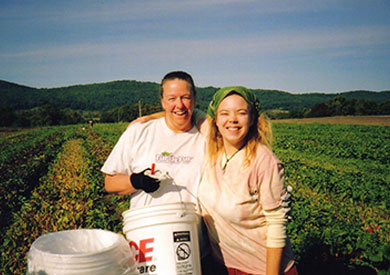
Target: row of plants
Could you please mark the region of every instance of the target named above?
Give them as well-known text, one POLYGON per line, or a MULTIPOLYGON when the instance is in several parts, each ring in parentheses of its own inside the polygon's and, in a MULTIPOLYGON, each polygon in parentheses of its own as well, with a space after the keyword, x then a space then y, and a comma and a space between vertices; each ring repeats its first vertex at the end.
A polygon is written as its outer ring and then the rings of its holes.
POLYGON ((129 208, 129 200, 128 196, 121 196, 106 193, 104 189, 104 174, 100 170, 112 149, 113 145, 105 139, 104 139, 93 130, 89 128, 86 132, 86 137, 84 145, 90 153, 90 168, 92 172, 91 183, 96 184, 95 205, 96 212, 99 217, 99 213, 104 213, 108 217, 101 221, 93 225, 96 228, 103 228, 118 233, 122 233, 122 213, 129 208))
POLYGON ((101 123, 97 124, 94 128, 95 132, 104 139, 105 142, 107 143, 112 147, 115 145, 118 140, 120 136, 125 130, 129 124, 130 123, 124 122, 120 123, 116 123, 102 124, 101 123))
POLYGON ((47 232, 57 231, 63 229, 71 229, 74 221, 84 217, 83 212, 91 207, 90 203, 85 203, 82 208, 73 209, 76 200, 75 194, 79 195, 79 191, 84 188, 85 181, 80 177, 83 173, 88 172, 88 163, 84 159, 79 140, 72 140, 64 144, 62 153, 57 158, 52 165, 48 174, 40 180, 40 184, 32 193, 29 201, 24 204, 19 212, 14 212, 14 221, 5 234, 1 255, 2 261, 1 266, 5 274, 23 274, 26 270, 27 256, 27 252, 33 241, 41 235, 47 232), (8 256, 13 254, 13 257, 8 256))
POLYGON ((66 133, 71 133, 74 129, 70 127, 57 127, 53 128, 27 131, 22 135, 18 135, 17 138, 21 143, 13 143, 12 138, 10 144, 3 149, 2 156, 2 160, 0 166, 0 218, 1 222, 0 231, 12 222, 12 212, 17 211, 23 203, 29 199, 31 192, 39 183, 39 178, 46 174, 50 164, 56 156, 66 138, 66 133))
POLYGON ((7 163, 10 163, 17 159, 19 154, 23 154, 23 151, 26 151, 32 149, 31 147, 45 140, 49 136, 54 133, 57 132, 57 128, 36 128, 34 129, 24 130, 9 134, 2 135, 0 138, 0 144, 2 148, 0 155, 0 167, 7 163))
POLYGON ((324 124, 310 124, 309 126, 304 124, 295 124, 289 123, 283 124, 275 123, 274 128, 276 132, 276 141, 279 148, 286 149, 290 149, 295 151, 330 157, 340 159, 366 161, 373 161, 377 164, 383 164, 388 165, 390 158, 390 145, 388 141, 390 134, 390 127, 380 126, 346 125, 324 124))
POLYGON ((307 127, 301 124, 292 125, 284 124, 275 124, 274 128, 277 136, 274 148, 284 155, 293 155, 301 160, 305 160, 307 167, 312 168, 299 172, 303 174, 309 174, 313 179, 312 184, 314 188, 344 196, 348 193, 354 199, 369 205, 381 205, 390 208, 390 195, 387 191, 389 187, 390 175, 387 171, 390 163, 389 148, 390 144, 388 138, 390 134, 390 127, 328 125, 314 124, 307 127), (352 151, 356 153, 347 157, 338 155, 339 151, 352 151), (319 181, 315 179, 325 179, 327 181, 319 181), (369 156, 369 158, 362 158, 362 156, 369 156))
POLYGON ((351 272, 353 274, 388 274, 390 270, 390 235, 389 208, 390 202, 389 189, 388 163, 383 165, 383 159, 363 159, 358 157, 364 154, 369 155, 374 154, 368 144, 379 143, 381 148, 387 148, 390 142, 385 138, 389 136, 390 129, 382 127, 376 127, 330 125, 274 124, 274 131, 275 139, 274 150, 286 167, 286 183, 294 187, 293 194, 293 204, 292 219, 288 228, 299 265, 304 274, 310 274, 310 270, 321 269, 329 274, 339 274, 351 272), (345 150, 360 150, 354 158, 337 155, 341 143, 345 150), (370 136, 366 143, 368 132, 376 133, 376 136, 370 136), (376 166, 375 173, 371 168, 376 166))
POLYGON ((60 152, 50 166, 48 173, 39 179, 39 183, 19 211, 13 211, 13 222, 3 234, 0 263, 3 274, 26 274, 27 253, 35 239, 47 232, 83 228, 98 228, 110 230, 116 232, 120 232, 122 228, 120 215, 128 206, 127 198, 106 194, 104 190, 104 178, 99 170, 103 160, 107 157, 111 147, 106 143, 90 129, 79 127, 77 131, 72 134, 63 145, 60 152))
POLYGON ((8 150, 10 149, 6 148, 9 146, 16 145, 16 144, 23 145, 22 142, 26 140, 34 137, 34 132, 35 134, 36 130, 20 130, 12 128, 13 129, 3 128, 0 137, 0 145, 3 149, 1 153, 1 160, 6 159, 4 153, 8 150), (8 130, 9 132, 6 131, 8 130))
POLYGON ((294 248, 301 266, 316 266, 318 262, 313 265, 312 259, 313 255, 319 258, 324 257, 323 264, 329 264, 328 260, 337 261, 341 268, 354 270, 362 266, 367 266, 378 271, 389 267, 390 256, 389 252, 390 234, 389 211, 381 207, 367 205, 357 199, 351 198, 350 194, 341 194, 324 191, 315 187, 316 183, 328 182, 328 178, 319 178, 318 174, 310 175, 310 170, 314 172, 315 168, 307 167, 305 162, 298 159, 285 157, 284 162, 286 166, 286 183, 294 187, 293 196, 293 220, 289 225, 290 235, 293 240, 294 248), (309 173, 300 173, 307 170, 309 173), (314 250, 309 252, 310 248, 314 250))

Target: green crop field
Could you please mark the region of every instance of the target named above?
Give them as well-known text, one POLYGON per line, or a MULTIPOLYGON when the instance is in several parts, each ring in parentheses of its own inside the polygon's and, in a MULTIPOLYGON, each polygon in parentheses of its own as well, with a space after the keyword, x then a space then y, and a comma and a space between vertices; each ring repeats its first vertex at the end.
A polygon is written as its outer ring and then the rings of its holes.
MULTIPOLYGON (((349 125, 321 124, 274 123, 274 151, 285 165, 285 182, 292 187, 292 208, 288 231, 294 250, 300 274, 390 274, 390 127, 349 125)), ((129 206, 128 198, 107 194, 104 190, 104 179, 99 170, 127 124, 97 124, 93 128, 82 125, 52 127, 19 131, 1 134, 0 175, 0 215, 1 245, 0 270, 2 274, 26 274, 27 254, 33 241, 44 233, 79 228, 100 228, 122 233, 121 214, 129 206)))

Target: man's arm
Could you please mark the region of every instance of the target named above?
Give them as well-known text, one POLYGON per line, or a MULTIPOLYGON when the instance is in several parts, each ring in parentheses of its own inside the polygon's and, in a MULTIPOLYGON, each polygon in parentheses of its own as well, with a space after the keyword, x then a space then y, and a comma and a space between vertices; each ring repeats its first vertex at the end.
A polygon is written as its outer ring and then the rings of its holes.
POLYGON ((160 180, 157 178, 153 178, 145 174, 146 171, 151 169, 147 169, 139 173, 133 173, 129 176, 124 174, 106 175, 105 180, 105 187, 106 191, 110 193, 114 193, 120 195, 127 195, 135 192, 138 190, 143 190, 144 192, 151 193, 155 191, 159 188, 160 184, 160 180))
POLYGON ((126 195, 131 194, 137 191, 133 186, 131 183, 130 179, 130 175, 118 174, 114 175, 106 175, 105 178, 105 190, 109 193, 114 193, 118 195, 126 195))

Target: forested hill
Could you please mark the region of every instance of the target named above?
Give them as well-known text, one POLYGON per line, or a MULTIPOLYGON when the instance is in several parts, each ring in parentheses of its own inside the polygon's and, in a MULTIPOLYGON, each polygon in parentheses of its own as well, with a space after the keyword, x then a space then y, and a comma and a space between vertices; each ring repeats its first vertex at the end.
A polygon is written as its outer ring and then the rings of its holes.
MULTIPOLYGON (((159 104, 159 84, 151 82, 142 82, 131 80, 112 81, 112 82, 92 84, 55 88, 34 88, 16 84, 0 80, 0 91, 1 101, 0 106, 9 108, 15 110, 29 109, 40 106, 47 103, 55 104, 58 108, 63 109, 68 108, 76 110, 96 110, 100 111, 109 110, 127 104, 131 105, 136 103, 140 100, 144 103, 155 104, 159 104)), ((372 100, 378 102, 382 102, 386 100, 390 100, 390 91, 375 92, 371 91, 352 91, 332 94, 316 93, 294 94, 282 91, 274 90, 254 89, 259 98, 262 106, 263 110, 278 109, 288 110, 295 109, 310 108, 316 104, 327 102, 333 98, 340 95, 348 99, 359 99, 372 100)), ((197 106, 202 109, 206 108, 213 94, 219 88, 213 87, 197 87, 197 106)))

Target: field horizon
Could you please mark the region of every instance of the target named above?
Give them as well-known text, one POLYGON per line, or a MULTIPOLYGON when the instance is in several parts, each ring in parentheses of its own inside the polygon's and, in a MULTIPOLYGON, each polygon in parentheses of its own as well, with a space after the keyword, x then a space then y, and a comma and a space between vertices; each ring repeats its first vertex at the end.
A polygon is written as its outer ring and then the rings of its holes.
POLYGON ((374 115, 372 116, 338 116, 328 117, 306 118, 300 118, 282 119, 272 120, 272 122, 281 123, 310 123, 331 124, 338 124, 361 125, 385 126, 390 126, 390 116, 383 116, 385 115, 379 116, 374 115))

